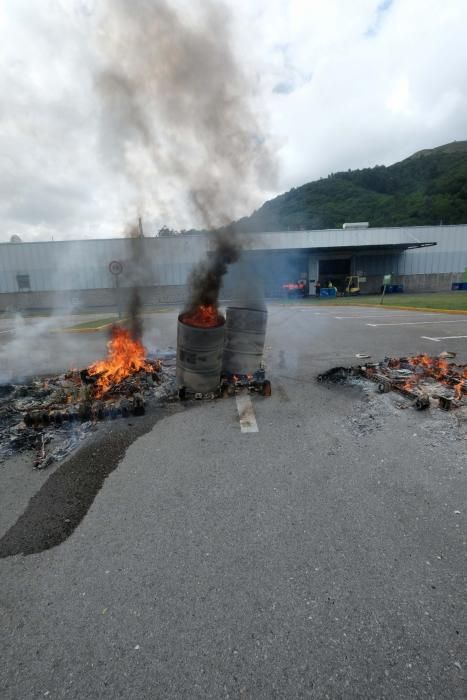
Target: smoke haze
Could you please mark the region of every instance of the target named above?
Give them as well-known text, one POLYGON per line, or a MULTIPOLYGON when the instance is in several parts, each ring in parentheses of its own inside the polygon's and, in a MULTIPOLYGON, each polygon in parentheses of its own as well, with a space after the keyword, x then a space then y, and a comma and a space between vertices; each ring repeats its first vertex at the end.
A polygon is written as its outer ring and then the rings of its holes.
POLYGON ((101 99, 102 150, 110 166, 118 169, 133 186, 135 207, 139 214, 180 220, 180 213, 172 211, 182 194, 191 226, 219 227, 250 210, 259 188, 273 186, 276 174, 275 159, 270 150, 255 97, 255 85, 238 67, 229 28, 232 17, 222 2, 208 0, 188 5, 157 0, 108 0, 103 5, 98 42, 102 63, 96 79, 96 87, 101 99))
MULTIPOLYGON (((133 186, 135 193, 135 206, 139 215, 156 210, 158 218, 173 218, 174 201, 167 197, 167 185, 184 198, 192 223, 210 229, 225 225, 250 208, 257 190, 274 183, 276 169, 254 101, 254 87, 237 63, 229 29, 231 17, 223 3, 208 0, 189 7, 160 0, 137 0, 130 5, 126 0, 108 0, 102 20, 99 42, 104 64, 95 82, 102 101, 102 145, 110 163, 117 167, 133 186), (163 189, 157 186, 158 177, 165 183, 163 189)), ((216 305, 227 265, 237 260, 240 253, 232 230, 227 228, 215 236, 213 254, 193 270, 190 280, 189 310, 199 305, 216 305)))

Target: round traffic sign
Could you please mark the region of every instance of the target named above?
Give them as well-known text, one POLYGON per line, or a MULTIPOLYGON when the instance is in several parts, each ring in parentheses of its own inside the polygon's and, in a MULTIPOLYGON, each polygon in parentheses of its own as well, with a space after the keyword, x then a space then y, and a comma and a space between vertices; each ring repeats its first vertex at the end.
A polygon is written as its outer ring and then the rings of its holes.
POLYGON ((123 266, 121 262, 116 260, 114 260, 109 263, 109 270, 111 274, 115 275, 119 275, 121 274, 123 270, 123 266))

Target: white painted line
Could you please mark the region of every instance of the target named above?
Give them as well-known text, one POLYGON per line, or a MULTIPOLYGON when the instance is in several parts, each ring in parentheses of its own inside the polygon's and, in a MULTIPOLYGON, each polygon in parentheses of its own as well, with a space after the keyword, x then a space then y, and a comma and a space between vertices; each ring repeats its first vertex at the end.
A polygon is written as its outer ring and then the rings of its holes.
POLYGON ((253 405, 248 394, 236 394, 236 402, 240 421, 241 433, 254 433, 258 432, 258 428, 255 416, 253 405))
POLYGON ((458 339, 467 338, 467 335, 463 335, 459 336, 453 336, 433 337, 421 336, 422 339, 427 339, 435 342, 439 342, 442 340, 458 339))
POLYGON ((452 321, 454 320, 438 321, 418 321, 412 322, 390 323, 381 323, 375 324, 369 323, 365 324, 372 327, 389 326, 414 325, 433 325, 440 324, 442 325, 450 323, 467 323, 467 318, 462 320, 458 320, 452 321))
MULTIPOLYGON (((388 318, 392 317, 399 318, 406 318, 413 314, 406 312, 400 312, 398 313, 392 313, 372 314, 368 314, 356 316, 334 316, 334 318, 339 320, 354 319, 361 319, 384 318, 388 318)), ((416 315, 417 317, 423 315, 428 316, 432 316, 432 314, 426 313, 417 313, 416 315)))
POLYGON ((4 330, 0 331, 0 334, 10 333, 14 332, 14 329, 6 329, 8 330, 4 330))

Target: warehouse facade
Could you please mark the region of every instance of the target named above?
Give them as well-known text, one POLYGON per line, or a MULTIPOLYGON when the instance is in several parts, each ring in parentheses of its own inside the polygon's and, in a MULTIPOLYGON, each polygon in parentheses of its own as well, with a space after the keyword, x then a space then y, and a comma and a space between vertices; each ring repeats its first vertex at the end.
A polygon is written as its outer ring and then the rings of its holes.
MULTIPOLYGON (((229 299, 247 275, 254 275, 269 297, 281 296, 283 283, 306 278, 309 291, 313 295, 316 280, 325 285, 330 281, 339 288, 348 274, 358 274, 363 280, 361 287, 363 293, 380 291, 383 275, 391 274, 394 284, 403 284, 406 292, 450 290, 453 282, 462 282, 467 271, 467 225, 316 230, 258 233, 237 236, 242 250, 240 262, 230 268, 225 280, 223 296, 229 299)), ((145 303, 184 302, 190 272, 195 264, 210 254, 214 244, 213 235, 197 235, 131 239, 113 239, 0 244, 0 310, 33 308, 109 306, 115 304, 117 294, 125 301, 131 287, 139 285, 145 303), (111 261, 121 264, 109 269, 111 261), (112 274, 111 270, 122 270, 120 275, 112 274)))

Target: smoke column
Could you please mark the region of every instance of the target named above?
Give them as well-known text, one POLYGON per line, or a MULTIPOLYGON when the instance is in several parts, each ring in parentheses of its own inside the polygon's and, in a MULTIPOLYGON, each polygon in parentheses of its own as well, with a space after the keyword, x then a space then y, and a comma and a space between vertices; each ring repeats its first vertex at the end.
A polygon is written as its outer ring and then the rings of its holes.
POLYGON ((255 83, 247 79, 236 60, 230 28, 233 22, 228 10, 220 0, 201 0, 189 3, 182 0, 106 0, 100 7, 98 41, 101 62, 96 84, 102 109, 102 147, 112 166, 118 168, 134 188, 138 213, 142 215, 166 217, 169 222, 185 206, 189 221, 210 229, 220 226, 245 213, 258 203, 259 192, 274 185, 276 168, 255 99, 255 83))
POLYGON ((217 306, 222 280, 227 271, 227 266, 237 261, 240 254, 240 249, 234 235, 227 232, 216 232, 215 248, 212 254, 193 268, 189 281, 190 294, 184 313, 191 314, 200 306, 217 306))
MULTIPOLYGON (((190 3, 162 0, 107 0, 104 4, 99 42, 103 62, 96 83, 102 104, 103 148, 110 160, 134 187, 138 214, 171 220, 185 211, 188 220, 212 230, 249 211, 261 190, 274 185, 276 169, 254 100, 255 85, 247 79, 236 60, 230 28, 232 23, 228 9, 218 0, 205 0, 190 3)), ((225 228, 214 238, 214 253, 193 270, 190 280, 190 299, 187 310, 201 304, 217 305, 220 287, 228 265, 238 259, 239 251, 232 228, 225 228)))

